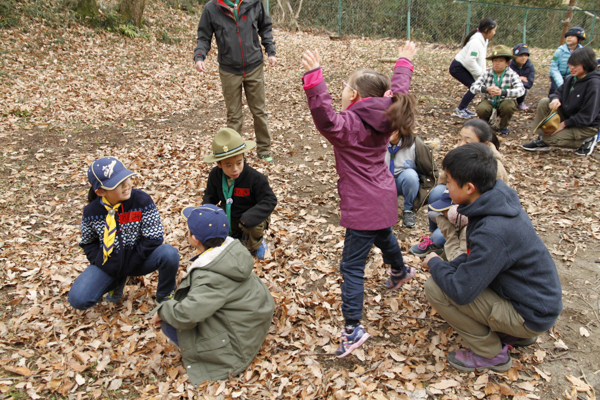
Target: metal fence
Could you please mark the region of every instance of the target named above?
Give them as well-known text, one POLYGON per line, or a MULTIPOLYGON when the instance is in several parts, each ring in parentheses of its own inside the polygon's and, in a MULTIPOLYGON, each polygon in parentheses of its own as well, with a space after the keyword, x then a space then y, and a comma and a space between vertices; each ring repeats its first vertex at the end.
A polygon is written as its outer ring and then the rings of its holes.
MULTIPOLYGON (((341 35, 354 35, 376 37, 410 38, 422 41, 460 44, 470 29, 476 28, 480 20, 485 17, 491 17, 498 21, 498 29, 494 42, 511 46, 521 42, 526 42, 532 47, 553 48, 558 46, 564 22, 567 16, 567 8, 557 9, 506 5, 465 0, 272 0, 264 0, 275 23, 302 27, 323 29, 341 35)), ((600 11, 574 9, 569 26, 581 26, 586 30, 588 39, 584 44, 596 44, 594 40, 596 21, 600 20, 600 11)))

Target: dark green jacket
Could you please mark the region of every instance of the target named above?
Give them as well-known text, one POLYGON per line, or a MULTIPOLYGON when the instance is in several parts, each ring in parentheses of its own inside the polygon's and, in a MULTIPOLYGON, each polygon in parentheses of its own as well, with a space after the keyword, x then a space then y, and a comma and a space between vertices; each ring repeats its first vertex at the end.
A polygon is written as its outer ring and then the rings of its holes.
POLYGON ((160 318, 177 329, 177 337, 185 368, 192 383, 198 385, 207 380, 223 380, 229 377, 230 372, 236 375, 244 371, 253 360, 264 342, 272 320, 274 308, 274 301, 266 285, 252 272, 254 262, 248 250, 237 240, 228 237, 225 243, 204 253, 194 261, 174 295, 175 299, 161 303, 157 309, 160 318))
POLYGON ((416 137, 415 142, 415 163, 416 165, 415 170, 417 171, 419 178, 419 191, 413 203, 413 211, 416 213, 423 205, 427 204, 429 195, 432 189, 438 184, 439 172, 434 160, 432 147, 423 142, 421 138, 416 137))

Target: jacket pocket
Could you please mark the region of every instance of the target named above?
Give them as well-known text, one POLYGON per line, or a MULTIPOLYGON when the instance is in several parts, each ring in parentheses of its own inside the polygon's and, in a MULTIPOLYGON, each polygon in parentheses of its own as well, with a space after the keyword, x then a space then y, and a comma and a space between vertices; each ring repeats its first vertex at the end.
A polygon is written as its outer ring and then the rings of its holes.
POLYGON ((512 331, 511 327, 522 326, 524 325, 524 321, 522 317, 510 309, 510 303, 507 304, 503 302, 496 302, 492 307, 491 311, 487 319, 488 321, 488 325, 492 331, 506 333, 512 331))
POLYGON ((199 360, 203 363, 208 373, 213 373, 221 370, 226 371, 235 369, 239 363, 239 357, 235 354, 231 345, 228 333, 225 331, 209 339, 196 339, 196 349, 199 360))

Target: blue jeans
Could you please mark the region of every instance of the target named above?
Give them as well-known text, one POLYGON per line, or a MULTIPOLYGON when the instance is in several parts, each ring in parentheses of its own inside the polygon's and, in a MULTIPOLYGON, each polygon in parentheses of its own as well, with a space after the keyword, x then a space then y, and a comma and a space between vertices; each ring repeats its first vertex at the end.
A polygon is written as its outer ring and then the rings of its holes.
POLYGON ((471 85, 475 82, 475 80, 469 71, 459 62, 454 59, 451 64, 449 68, 449 74, 467 87, 467 91, 463 97, 458 107, 461 110, 466 109, 475 96, 470 90, 471 85))
POLYGON ((345 239, 340 268, 343 278, 343 282, 341 286, 342 296, 342 311, 343 315, 346 320, 360 320, 362 317, 362 312, 364 297, 364 271, 367 258, 373 244, 382 250, 384 263, 391 265, 392 269, 401 271, 404 267, 404 263, 398 241, 391 228, 389 228, 373 231, 366 231, 346 229, 345 239))
MULTIPOLYGON (((73 283, 69 292, 68 299, 69 303, 75 308, 81 310, 85 310, 93 306, 101 300, 104 294, 111 290, 116 289, 125 281, 126 277, 122 277, 116 278, 109 275, 100 268, 95 265, 89 265, 76 279, 73 283)), ((157 297, 162 296, 166 296, 174 290, 176 283, 176 279, 179 263, 179 256, 177 250, 169 244, 162 244, 153 251, 136 273, 130 276, 142 276, 157 270, 159 271, 159 276, 157 290, 157 297)))
MULTIPOLYGON (((439 247, 443 247, 446 241, 443 235, 438 227, 434 217, 430 214, 435 214, 436 216, 440 213, 430 211, 428 214, 429 218, 429 229, 431 233, 431 238, 435 245, 439 247)), ((430 193, 428 202, 431 204, 441 198, 443 193, 446 189, 446 185, 440 184, 433 188, 430 193)))
POLYGON ((161 321, 161 329, 163 333, 166 336, 176 345, 178 346, 178 342, 177 331, 173 326, 169 324, 164 321, 161 321))
POLYGON ((418 193, 419 187, 419 178, 416 170, 412 169, 404 169, 395 179, 397 191, 398 196, 404 196, 404 203, 403 208, 405 211, 412 210, 414 201, 418 193))

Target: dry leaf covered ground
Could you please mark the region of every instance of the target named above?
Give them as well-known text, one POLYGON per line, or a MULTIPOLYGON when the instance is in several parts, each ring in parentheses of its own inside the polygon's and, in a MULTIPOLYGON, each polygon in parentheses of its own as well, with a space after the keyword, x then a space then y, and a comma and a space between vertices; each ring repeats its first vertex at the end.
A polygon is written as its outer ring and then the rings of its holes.
MULTIPOLYGON (((115 306, 104 302, 85 312, 74 311, 65 300, 71 283, 86 266, 84 254, 78 247, 80 218, 88 187, 85 171, 92 159, 113 154, 140 175, 136 185, 151 194, 160 210, 168 242, 180 249, 183 271, 193 253, 185 241, 185 224, 179 212, 186 205, 199 204, 210 166, 200 162, 210 150, 211 136, 226 123, 214 50, 207 61, 209 72, 201 76, 193 70, 191 60, 197 17, 150 3, 147 15, 150 31, 167 30, 183 38, 179 44, 170 45, 75 27, 60 32, 33 22, 27 28, 0 31, 3 52, 0 115, 1 158, 0 229, 0 398, 156 398, 227 398, 520 399, 590 399, 600 387, 599 263, 600 213, 597 206, 600 193, 597 156, 581 158, 563 149, 544 154, 527 154, 518 147, 531 136, 527 128, 534 111, 518 113, 501 148, 510 181, 556 261, 563 284, 565 308, 554 329, 529 348, 513 350, 514 368, 507 373, 460 373, 445 363, 445 354, 461 346, 460 340, 427 304, 422 287, 429 274, 421 272, 398 293, 386 293, 382 288, 386 275, 380 255, 374 250, 366 266, 365 326, 373 338, 343 361, 331 356, 338 342, 341 325, 339 262, 345 229, 341 228, 332 148, 314 129, 301 86, 300 52, 309 47, 321 50, 324 73, 334 97, 339 104, 342 79, 358 67, 371 67, 390 74, 392 66, 378 60, 395 56, 399 41, 353 38, 332 42, 327 35, 275 30, 279 66, 266 70, 267 97, 274 140, 274 165, 262 164, 252 154, 247 162, 267 175, 279 200, 269 237, 271 253, 264 262, 256 262, 255 272, 267 283, 276 301, 276 313, 264 347, 246 372, 232 379, 192 387, 181 364, 178 350, 148 324, 145 314, 154 306, 155 274, 129 283, 123 301, 115 306)), ((420 105, 418 134, 425 139, 439 139, 438 162, 453 145, 462 122, 449 115, 465 90, 447 74, 447 67, 458 49, 420 42, 412 90, 420 105)), ((553 51, 532 49, 539 77, 527 101, 533 106, 547 90, 547 63, 553 51)), ((416 229, 395 228, 409 263, 418 266, 418 260, 406 251, 427 230, 426 215, 421 211, 416 229)), ((247 137, 252 139, 250 114, 245 109, 247 137)))

